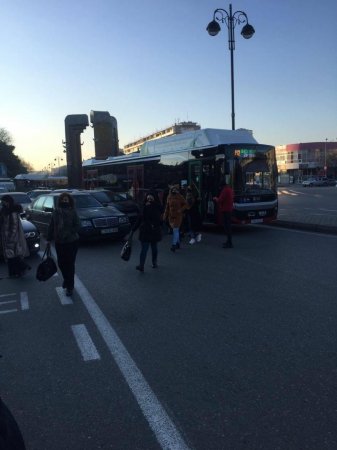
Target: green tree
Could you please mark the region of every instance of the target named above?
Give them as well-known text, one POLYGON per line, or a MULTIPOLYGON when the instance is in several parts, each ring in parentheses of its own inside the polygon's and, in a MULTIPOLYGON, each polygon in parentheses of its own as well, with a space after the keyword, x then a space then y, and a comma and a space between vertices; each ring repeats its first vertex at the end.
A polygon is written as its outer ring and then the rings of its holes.
POLYGON ((17 174, 22 173, 27 173, 27 166, 18 156, 14 154, 15 146, 11 144, 13 141, 12 137, 8 131, 4 128, 0 128, 0 162, 6 166, 8 176, 12 178, 16 176, 17 174))

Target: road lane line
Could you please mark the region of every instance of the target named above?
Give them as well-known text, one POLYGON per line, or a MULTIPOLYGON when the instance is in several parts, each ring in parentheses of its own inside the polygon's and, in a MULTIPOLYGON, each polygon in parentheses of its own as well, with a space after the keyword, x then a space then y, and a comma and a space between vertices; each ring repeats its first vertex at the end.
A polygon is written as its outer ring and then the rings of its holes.
POLYGON ((99 354, 84 324, 79 324, 77 325, 72 325, 71 328, 80 350, 84 361, 87 361, 101 359, 99 354))
POLYGON ((11 303, 16 303, 16 300, 10 300, 8 301, 2 301, 1 300, 0 305, 11 303))
POLYGON ((86 288, 76 275, 75 278, 75 284, 76 290, 105 341, 114 359, 136 399, 142 411, 163 450, 188 450, 189 448, 183 439, 180 433, 173 423, 135 363, 113 328, 86 288))
POLYGON ((12 310, 6 310, 0 311, 0 314, 5 314, 13 312, 17 312, 19 310, 15 309, 10 309, 12 310))
POLYGON ((0 298, 5 297, 13 296, 17 294, 13 293, 10 293, 8 294, 0 294, 0 298))
POLYGON ((20 292, 20 297, 21 309, 24 310, 28 310, 29 308, 28 296, 27 292, 20 292))
POLYGON ((73 304, 73 300, 70 297, 66 296, 64 289, 61 287, 56 287, 56 290, 59 298, 62 305, 66 305, 73 304))

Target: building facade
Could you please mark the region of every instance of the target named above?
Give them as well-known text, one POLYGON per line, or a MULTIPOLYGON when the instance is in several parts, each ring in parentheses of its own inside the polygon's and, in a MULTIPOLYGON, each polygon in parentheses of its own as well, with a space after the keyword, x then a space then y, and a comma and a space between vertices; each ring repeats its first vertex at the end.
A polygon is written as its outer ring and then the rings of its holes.
POLYGON ((332 142, 325 141, 321 142, 316 142, 292 144, 276 146, 276 155, 279 177, 288 178, 295 182, 299 182, 310 177, 324 176, 336 178, 337 174, 337 142, 332 142))
POLYGON ((150 140, 153 140, 168 136, 179 134, 190 131, 196 130, 200 130, 201 127, 195 122, 188 121, 186 122, 180 122, 168 127, 141 138, 124 146, 123 150, 124 154, 128 154, 139 151, 143 143, 150 140))

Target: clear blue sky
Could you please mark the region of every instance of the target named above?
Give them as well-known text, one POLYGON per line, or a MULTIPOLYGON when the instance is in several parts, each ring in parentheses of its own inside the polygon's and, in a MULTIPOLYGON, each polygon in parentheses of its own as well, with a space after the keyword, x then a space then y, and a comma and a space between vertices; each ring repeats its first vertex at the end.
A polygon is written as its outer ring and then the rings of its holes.
MULTIPOLYGON (((6 128, 13 137, 17 155, 32 163, 35 169, 41 169, 57 157, 63 157, 64 119, 69 114, 89 114, 91 110, 107 111, 117 119, 120 147, 135 139, 180 120, 196 121, 204 128, 231 128, 230 56, 226 26, 217 37, 210 37, 205 30, 216 8, 228 9, 229 2, 216 0, 73 0, 59 0, 55 2, 43 0, 1 0, 1 14, 0 127, 6 128)), ((232 2, 233 11, 244 10, 256 32, 252 39, 246 40, 240 36, 241 26, 236 27, 235 74, 236 128, 250 128, 259 142, 277 145, 310 141, 337 140, 337 47, 336 42, 337 0, 238 0, 232 2)), ((83 159, 94 155, 93 129, 88 127, 83 134, 83 159)))

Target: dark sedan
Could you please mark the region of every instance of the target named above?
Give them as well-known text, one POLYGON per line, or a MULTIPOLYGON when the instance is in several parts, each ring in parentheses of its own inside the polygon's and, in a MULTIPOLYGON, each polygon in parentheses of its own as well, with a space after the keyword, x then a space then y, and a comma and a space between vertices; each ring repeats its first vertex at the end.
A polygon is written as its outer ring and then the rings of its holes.
POLYGON ((132 197, 125 193, 120 193, 114 192, 107 190, 101 189, 93 190, 87 191, 97 200, 104 206, 116 208, 120 211, 128 216, 131 223, 135 223, 140 211, 138 206, 136 202, 132 198, 132 197))
POLYGON ((29 221, 25 219, 22 219, 21 221, 26 240, 30 253, 31 254, 35 254, 39 251, 40 247, 40 233, 35 225, 29 221))
MULTIPOLYGON (((127 215, 114 208, 108 208, 101 205, 94 197, 87 193, 78 191, 70 193, 75 203, 76 210, 80 219, 81 226, 79 233, 81 239, 106 238, 119 238, 125 236, 130 230, 131 226, 127 215)), ((30 208, 27 212, 27 217, 35 224, 42 234, 46 235, 51 218, 52 211, 55 209, 60 193, 51 193, 49 194, 41 195, 31 204, 30 208)))

